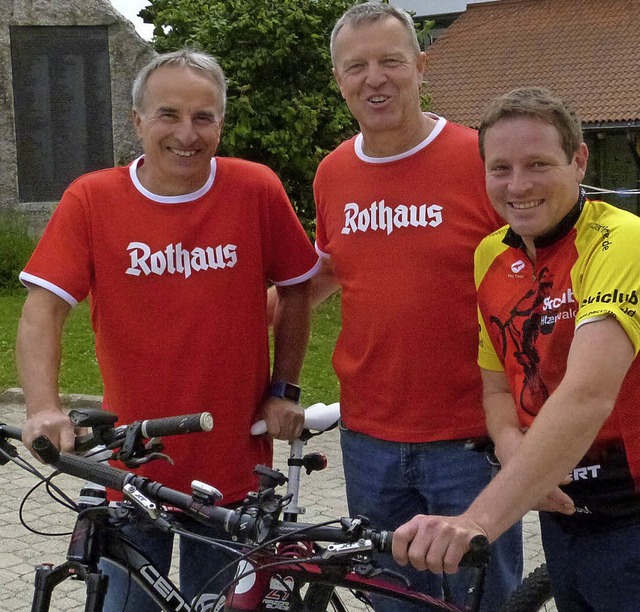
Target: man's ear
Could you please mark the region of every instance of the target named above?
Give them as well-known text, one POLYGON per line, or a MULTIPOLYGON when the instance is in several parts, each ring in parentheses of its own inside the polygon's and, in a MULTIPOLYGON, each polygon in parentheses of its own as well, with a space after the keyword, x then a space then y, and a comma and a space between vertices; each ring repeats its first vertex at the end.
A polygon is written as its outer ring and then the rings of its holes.
POLYGON ((140 125, 142 120, 142 116, 141 115, 136 109, 132 109, 131 113, 132 121, 135 131, 139 138, 141 135, 140 125))
POLYGON ((576 163, 576 170, 577 174, 578 182, 582 182, 585 176, 586 172, 589 153, 586 143, 582 142, 579 147, 575 154, 574 158, 576 163))
POLYGON ((417 67, 418 71, 421 76, 422 79, 424 79, 424 74, 426 69, 427 61, 426 53, 424 52, 420 52, 418 57, 417 60, 417 67))
POLYGON ((341 83, 342 80, 339 72, 334 66, 332 69, 332 73, 334 77, 336 84, 337 84, 343 98, 345 98, 342 88, 341 83))

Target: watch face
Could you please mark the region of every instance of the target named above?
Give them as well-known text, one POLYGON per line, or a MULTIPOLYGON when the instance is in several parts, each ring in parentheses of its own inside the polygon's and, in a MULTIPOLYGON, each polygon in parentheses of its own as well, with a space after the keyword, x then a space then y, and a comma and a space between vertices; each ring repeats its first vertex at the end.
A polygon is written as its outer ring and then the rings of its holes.
POLYGON ((287 383, 285 387, 284 394, 284 398, 294 402, 298 402, 300 398, 300 388, 294 385, 287 383))
POLYGON ((301 390, 299 386, 285 382, 276 382, 271 385, 271 397, 279 397, 296 403, 300 401, 301 390))

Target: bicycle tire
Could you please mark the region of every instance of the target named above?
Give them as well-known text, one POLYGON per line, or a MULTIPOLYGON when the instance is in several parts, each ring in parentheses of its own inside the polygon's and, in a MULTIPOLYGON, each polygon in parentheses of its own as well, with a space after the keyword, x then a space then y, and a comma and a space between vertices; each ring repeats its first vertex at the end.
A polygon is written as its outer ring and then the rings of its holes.
POLYGON ((537 612, 549 609, 546 606, 552 602, 553 598, 550 580, 546 564, 543 564, 538 567, 525 578, 502 608, 502 612, 537 612))

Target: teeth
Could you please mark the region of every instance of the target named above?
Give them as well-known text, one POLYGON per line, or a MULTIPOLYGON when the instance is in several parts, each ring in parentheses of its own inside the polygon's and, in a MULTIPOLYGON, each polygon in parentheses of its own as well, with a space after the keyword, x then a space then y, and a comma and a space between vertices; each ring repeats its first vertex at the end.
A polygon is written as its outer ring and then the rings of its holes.
POLYGON ((171 151, 175 154, 179 156, 185 157, 189 157, 193 156, 197 152, 193 151, 187 151, 175 149, 171 149, 171 151))
POLYGON ((369 100, 371 102, 375 102, 373 103, 380 102, 384 102, 386 99, 386 97, 382 96, 376 96, 374 97, 370 97, 369 100))
POLYGON ((510 202, 511 207, 518 210, 523 210, 533 208, 541 204, 543 200, 536 200, 538 201, 522 202, 510 202))

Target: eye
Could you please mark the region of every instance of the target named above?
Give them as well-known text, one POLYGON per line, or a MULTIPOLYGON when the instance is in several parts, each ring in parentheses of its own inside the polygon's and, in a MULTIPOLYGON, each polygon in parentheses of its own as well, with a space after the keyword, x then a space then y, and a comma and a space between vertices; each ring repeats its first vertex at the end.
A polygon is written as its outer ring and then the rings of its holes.
POLYGON ((211 114, 207 113, 202 113, 194 115, 193 120, 196 124, 203 126, 208 126, 217 124, 218 122, 215 116, 211 114))
POLYGON ((160 110, 157 115, 161 120, 166 121, 173 121, 177 120, 178 117, 176 112, 175 111, 167 110, 160 110))
POLYGON ((541 160, 536 160, 531 163, 531 167, 536 170, 545 169, 549 166, 549 163, 545 161, 541 160))
POLYGON ((364 63, 354 63, 350 64, 346 67, 345 72, 352 73, 350 74, 356 73, 362 71, 364 67, 364 63))

